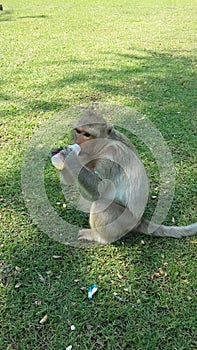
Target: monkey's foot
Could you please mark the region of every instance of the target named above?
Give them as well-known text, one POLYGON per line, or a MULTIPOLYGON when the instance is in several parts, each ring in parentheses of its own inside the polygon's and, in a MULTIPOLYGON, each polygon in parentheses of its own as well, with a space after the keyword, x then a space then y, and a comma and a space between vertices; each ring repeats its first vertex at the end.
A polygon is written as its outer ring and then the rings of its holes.
POLYGON ((93 231, 95 230, 87 229, 83 229, 79 231, 78 234, 78 240, 83 240, 94 241, 95 237, 95 233, 97 233, 93 231))
POLYGON ((83 229, 78 232, 78 240, 83 240, 94 241, 98 242, 102 244, 106 244, 108 242, 104 241, 103 241, 98 232, 92 229, 83 229))

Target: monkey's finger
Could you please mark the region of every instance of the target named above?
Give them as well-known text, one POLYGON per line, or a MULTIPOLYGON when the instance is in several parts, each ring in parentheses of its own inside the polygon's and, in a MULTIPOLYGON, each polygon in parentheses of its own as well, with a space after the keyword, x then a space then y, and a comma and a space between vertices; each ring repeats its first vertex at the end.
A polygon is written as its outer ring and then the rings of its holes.
POLYGON ((51 151, 51 157, 52 157, 58 153, 63 150, 63 147, 58 147, 60 148, 57 148, 51 151))
POLYGON ((70 147, 67 147, 63 148, 60 152, 60 153, 64 159, 67 157, 70 152, 72 152, 72 149, 70 147))

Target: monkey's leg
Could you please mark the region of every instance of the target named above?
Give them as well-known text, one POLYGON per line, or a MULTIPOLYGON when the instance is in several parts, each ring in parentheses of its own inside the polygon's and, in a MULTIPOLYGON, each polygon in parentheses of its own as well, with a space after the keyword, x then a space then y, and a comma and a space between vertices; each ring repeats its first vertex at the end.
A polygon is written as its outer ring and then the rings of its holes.
POLYGON ((129 210, 129 209, 122 206, 114 202, 110 202, 109 200, 105 199, 100 199, 100 200, 93 202, 90 213, 90 223, 91 229, 86 229, 79 231, 78 239, 85 239, 91 241, 95 241, 104 244, 111 243, 117 240, 126 234, 139 224, 139 219, 135 218, 129 210))

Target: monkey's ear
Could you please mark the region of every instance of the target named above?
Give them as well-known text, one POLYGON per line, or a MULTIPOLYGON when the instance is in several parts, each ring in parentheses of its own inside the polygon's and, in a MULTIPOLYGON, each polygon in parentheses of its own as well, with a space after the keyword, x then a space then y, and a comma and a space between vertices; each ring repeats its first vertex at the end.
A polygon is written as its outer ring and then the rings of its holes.
POLYGON ((114 124, 107 123, 107 132, 109 136, 112 131, 114 126, 112 125, 114 124))

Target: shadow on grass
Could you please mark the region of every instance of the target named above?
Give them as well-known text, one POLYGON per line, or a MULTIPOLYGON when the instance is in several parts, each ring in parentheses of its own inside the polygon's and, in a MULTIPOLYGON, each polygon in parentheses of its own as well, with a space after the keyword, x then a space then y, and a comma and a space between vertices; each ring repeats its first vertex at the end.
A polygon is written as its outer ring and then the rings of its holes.
MULTIPOLYGON (((124 100, 126 104, 136 108, 140 113, 145 114, 154 122, 169 142, 173 138, 172 147, 173 142, 181 147, 186 148, 191 144, 190 139, 194 138, 195 125, 194 122, 194 116, 196 112, 196 80, 194 67, 195 61, 193 57, 186 52, 173 51, 164 53, 148 50, 141 50, 133 49, 134 54, 130 48, 131 54, 125 54, 110 52, 101 52, 100 56, 103 57, 103 62, 109 62, 109 68, 97 68, 98 62, 91 59, 87 60, 74 59, 62 61, 57 61, 45 62, 42 64, 50 67, 54 65, 71 67, 70 72, 64 73, 61 79, 51 81, 41 85, 35 84, 35 89, 41 92, 48 91, 50 96, 50 91, 61 90, 61 97, 64 90, 67 95, 67 88, 73 87, 73 96, 76 89, 76 104, 82 102, 114 100, 124 100), (181 146, 179 141, 181 137, 181 146), (191 123, 187 122, 191 119, 191 123)), ((51 111, 64 110, 69 104, 69 99, 53 100, 54 101, 40 100, 29 101, 25 106, 25 110, 40 111, 51 111)))
MULTIPOLYGON (((148 109, 152 117, 159 114, 161 118, 169 118, 176 114, 176 118, 181 117, 177 114, 186 113, 194 113, 196 110, 196 87, 195 64, 195 58, 190 55, 186 52, 173 51, 164 53, 148 50, 144 50, 130 49, 131 54, 125 54, 110 52, 101 52, 99 56, 103 57, 103 62, 109 62, 110 68, 94 68, 99 64, 92 59, 88 60, 72 59, 57 61, 45 61, 43 65, 48 66, 59 65, 60 67, 66 65, 71 65, 71 73, 65 73, 61 79, 51 81, 41 85, 35 84, 35 88, 42 92, 45 91, 64 90, 69 86, 77 87, 84 83, 87 88, 85 92, 81 89, 80 99, 91 100, 91 94, 98 94, 101 100, 115 96, 126 97, 129 104, 129 97, 131 100, 131 104, 136 101, 137 105, 143 105, 144 110, 148 109), (76 64, 78 72, 76 74, 75 65, 76 64)), ((63 107, 58 99, 51 102, 38 100, 38 104, 32 102, 30 97, 29 103, 27 103, 26 108, 36 109, 44 111, 46 110, 45 106, 48 102, 47 110, 63 107)))
POLYGON ((18 18, 23 19, 45 19, 49 17, 50 16, 44 15, 36 15, 32 16, 31 15, 27 16, 21 16, 18 18))
MULTIPOLYGON (((77 88, 76 99, 76 103, 84 102, 119 99, 123 98, 127 105, 133 106, 150 117, 167 137, 180 137, 182 132, 187 131, 190 136, 193 132, 195 127, 192 119, 196 111, 196 80, 194 67, 195 63, 194 57, 185 52, 174 51, 170 52, 159 52, 148 50, 142 50, 130 49, 131 53, 124 54, 111 52, 100 52, 101 60, 109 62, 109 68, 97 68, 98 62, 93 60, 86 60, 74 59, 62 61, 58 61, 44 62, 43 65, 48 66, 59 65, 60 67, 66 65, 71 65, 71 73, 64 73, 61 79, 51 81, 41 85, 35 84, 34 88, 42 93, 44 91, 52 91, 57 90, 66 91, 68 87, 73 87, 73 92, 77 88), (191 125, 187 124, 191 118, 191 125), (176 127, 180 122, 180 128, 176 127), (76 74, 75 64, 77 68, 76 74)), ((31 100, 31 97, 24 107, 23 111, 51 111, 64 110, 69 104, 69 100, 65 99, 42 100, 42 98, 31 100)), ((181 142, 186 142, 184 137, 181 142)), ((16 110, 15 113, 21 112, 16 110)))
POLYGON ((11 18, 13 17, 11 17, 14 12, 15 11, 7 10, 2 10, 4 11, 0 11, 0 22, 5 22, 14 20, 11 18))
MULTIPOLYGON (((141 50, 130 48, 130 53, 125 54, 112 52, 102 52, 103 57, 103 61, 108 60, 111 68, 95 68, 94 61, 90 60, 70 59, 72 60, 44 62, 48 66, 60 64, 60 68, 63 64, 72 65, 73 73, 66 74, 60 79, 54 80, 50 83, 39 85, 35 84, 36 89, 41 91, 66 90, 67 86, 79 87, 84 84, 89 88, 84 91, 82 87, 80 94, 80 100, 87 101, 95 100, 97 95, 101 101, 114 96, 127 97, 127 103, 130 104, 129 99, 131 99, 131 105, 136 103, 142 113, 147 113, 169 141, 173 139, 172 146, 175 152, 183 150, 183 151, 194 144, 194 123, 188 123, 188 120, 192 119, 196 111, 196 80, 194 72, 194 58, 186 52, 173 51, 164 53, 148 50, 141 50), (78 68, 79 74, 75 70, 75 63, 78 68)), ((63 101, 53 98, 53 100, 35 99, 33 101, 30 97, 23 109, 17 108, 6 110, 2 113, 3 117, 8 115, 17 116, 22 113, 23 115, 31 110, 33 112, 43 112, 63 110, 68 107, 69 101, 65 100, 63 101)), ((18 173, 10 173, 8 181, 4 182, 7 188, 7 194, 12 198, 13 202, 16 200, 16 210, 20 207, 21 203, 20 196, 20 182, 18 173), (17 195, 14 194, 16 190, 13 191, 13 184, 18 182, 17 195)), ((181 200, 176 206, 175 210, 180 213, 182 209, 181 200)), ((12 98, 6 95, 2 95, 2 99, 7 100, 12 98)), ((191 155, 188 150, 188 157, 191 155)))
MULTIPOLYGON (((173 290, 177 288, 176 284, 171 284, 170 277, 161 276, 153 277, 155 273, 165 260, 171 261, 173 254, 169 242, 160 239, 152 241, 144 239, 141 245, 141 237, 121 241, 112 246, 89 249, 78 249, 63 246, 51 240, 44 235, 32 234, 32 238, 28 237, 18 240, 16 247, 13 242, 9 248, 5 248, 7 257, 2 268, 2 280, 5 287, 4 303, 1 311, 5 326, 2 327, 2 336, 1 340, 4 347, 14 344, 14 349, 26 348, 43 350, 47 348, 62 349, 61 344, 73 344, 77 345, 86 344, 88 349, 101 338, 104 349, 113 342, 114 336, 111 332, 115 333, 116 342, 120 345, 122 336, 129 345, 138 343, 137 339, 130 332, 140 335, 140 342, 146 344, 150 336, 150 325, 152 337, 160 349, 164 342, 176 342, 183 337, 182 344, 193 342, 194 330, 189 322, 193 320, 194 308, 191 303, 187 303, 187 307, 181 307, 183 300, 178 300, 178 295, 174 295, 173 290), (87 300, 87 290, 89 285, 94 282, 98 284, 98 293, 90 304, 87 300), (115 291, 123 298, 122 303, 112 296, 115 291), (40 321, 45 315, 49 316, 46 323, 41 325, 40 321), (76 330, 75 334, 70 331, 70 324, 75 324, 76 330), (87 332, 88 324, 92 327, 91 332, 87 332), (128 292, 123 292, 123 287, 129 288, 128 292), (157 328, 157 336, 153 335, 157 328), (174 334, 178 327, 179 333, 174 334), (181 312, 181 318, 176 316, 181 312)), ((186 294, 188 288, 186 284, 182 288, 186 294)), ((179 243, 174 241, 175 249, 179 248, 179 243)), ((114 349, 120 348, 114 345, 114 349)))
MULTIPOLYGON (((1 265, 2 283, 4 287, 3 302, 1 313, 4 321, 1 339, 3 350, 12 345, 13 349, 63 349, 62 344, 74 344, 80 348, 82 344, 88 348, 96 348, 98 339, 103 343, 103 349, 109 346, 113 349, 130 349, 133 343, 136 347, 140 338, 140 343, 145 346, 150 338, 155 342, 155 348, 162 348, 165 341, 172 349, 175 343, 179 345, 192 347, 195 331, 191 325, 194 320, 194 304, 184 297, 192 298, 192 286, 183 280, 191 278, 192 268, 188 263, 188 254, 181 254, 183 246, 185 251, 192 251, 188 240, 162 239, 158 238, 154 239, 141 235, 128 235, 123 239, 109 246, 94 246, 80 249, 59 244, 37 229, 30 221, 20 193, 20 168, 14 172, 10 172, 2 185, 8 196, 2 204, 8 217, 11 204, 10 225, 5 233, 5 243, 1 247, 3 257, 1 265), (90 304, 87 300, 87 290, 90 284, 97 282, 98 292, 90 304), (122 302, 117 300, 114 296, 115 291, 123 298, 122 302), (75 324, 76 332, 71 332, 70 324, 75 324), (122 338, 129 345, 121 348, 122 338), (47 322, 43 324, 39 322, 47 315, 47 322), (86 330, 91 325, 91 331, 86 330), (117 344, 112 346, 113 340, 117 344), (137 338, 132 336, 137 333, 137 338)), ((47 187, 50 193, 51 179, 47 177, 47 187)), ((191 253, 190 258, 194 258, 191 253)))
MULTIPOLYGON (((121 97, 127 97, 127 102, 129 105, 129 100, 136 102, 136 107, 139 107, 140 112, 147 114, 161 131, 170 144, 172 138, 172 146, 177 154, 178 159, 180 153, 187 151, 186 158, 193 157, 194 151, 194 134, 195 126, 192 120, 196 112, 196 81, 194 71, 194 58, 186 52, 173 51, 164 53, 148 50, 139 50, 130 48, 130 53, 125 54, 110 52, 102 52, 103 60, 108 60, 111 68, 95 68, 93 59, 85 61, 75 59, 60 61, 60 66, 66 63, 72 65, 73 73, 66 74, 60 79, 54 80, 50 83, 39 85, 35 84, 36 89, 41 91, 66 90, 67 86, 79 87, 84 84, 89 88, 84 91, 82 87, 80 94, 80 100, 87 101, 95 100, 95 96, 100 96, 100 100, 116 96, 121 97), (82 67, 77 74, 75 69, 75 63, 78 68, 82 67), (191 123, 187 122, 191 119, 191 123)), ((10 115, 16 117, 20 114, 24 114, 30 111, 34 113, 63 110, 68 106, 69 100, 59 101, 57 97, 52 100, 41 99, 39 95, 39 98, 33 100, 29 99, 25 105, 23 111, 19 108, 9 109, 2 112, 2 117, 10 115)), ((11 173, 9 182, 5 182, 8 189, 8 196, 14 197, 12 184, 17 182, 15 177, 19 174, 11 173)), ((174 211, 178 213, 182 212, 182 204, 180 199, 176 204, 174 211)), ((58 61, 44 62, 44 64, 49 66, 58 64, 58 61)), ((8 95, 2 96, 3 100, 12 100, 8 95)), ((18 190, 20 193, 20 186, 18 190)))
MULTIPOLYGON (((91 89, 111 95, 127 96, 134 97, 145 103, 153 110, 160 111, 164 108, 166 115, 177 113, 177 107, 179 112, 184 111, 189 108, 194 108, 196 100, 195 96, 196 78, 194 73, 195 63, 194 57, 188 55, 187 52, 182 53, 177 51, 173 52, 162 53, 149 50, 138 50, 138 54, 124 54, 109 52, 103 52, 103 62, 109 59, 109 66, 112 62, 113 68, 95 68, 93 60, 87 61, 77 60, 76 64, 82 66, 82 70, 77 73, 66 74, 62 79, 56 80, 46 85, 36 86, 42 90, 46 88, 49 90, 63 89, 69 86, 84 83, 91 89), (84 70, 83 65, 87 66, 89 62, 89 69, 84 70)), ((75 63, 74 59, 66 61, 64 64, 75 63)), ((45 65, 50 65, 54 62, 45 62, 45 65)))

